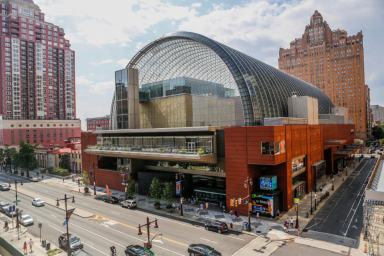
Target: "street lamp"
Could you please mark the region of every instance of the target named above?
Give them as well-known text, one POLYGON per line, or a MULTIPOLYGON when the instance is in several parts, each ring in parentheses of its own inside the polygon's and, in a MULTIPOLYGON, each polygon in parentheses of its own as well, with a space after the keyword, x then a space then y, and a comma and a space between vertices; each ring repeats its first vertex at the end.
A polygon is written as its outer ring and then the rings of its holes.
POLYGON ((42 223, 38 223, 38 225, 40 233, 40 242, 41 244, 41 239, 42 235, 41 237, 42 229, 42 223))
POLYGON ((313 197, 312 199, 313 190, 311 190, 311 192, 310 197, 311 195, 310 202, 310 213, 312 216, 313 212, 313 202, 312 204, 313 197))
POLYGON ((182 193, 182 183, 184 178, 184 174, 180 173, 178 174, 176 174, 176 182, 180 183, 179 184, 179 188, 180 192, 179 191, 180 197, 180 216, 183 216, 183 203, 184 201, 182 193))
POLYGON ((138 234, 139 236, 143 234, 142 233, 141 229, 142 227, 146 227, 147 229, 147 243, 144 243, 144 247, 148 249, 149 249, 153 246, 151 245, 150 232, 150 226, 153 222, 154 224, 154 228, 158 228, 158 226, 157 219, 153 220, 154 221, 149 221, 149 217, 147 217, 146 220, 146 224, 140 225, 139 223, 138 228, 138 234))
POLYGON ((314 195, 315 200, 314 204, 315 208, 315 212, 317 209, 317 196, 316 191, 314 195))

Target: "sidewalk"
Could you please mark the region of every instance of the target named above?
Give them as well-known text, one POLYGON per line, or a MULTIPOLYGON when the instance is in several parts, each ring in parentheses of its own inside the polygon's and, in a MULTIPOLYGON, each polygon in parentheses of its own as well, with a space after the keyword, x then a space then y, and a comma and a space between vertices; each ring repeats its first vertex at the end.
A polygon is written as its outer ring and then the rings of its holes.
MULTIPOLYGON (((313 213, 311 216, 311 193, 305 195, 303 199, 300 200, 299 207, 299 223, 300 229, 303 229, 310 221, 315 215, 320 208, 326 203, 328 198, 336 192, 338 188, 342 185, 358 166, 361 163, 355 158, 351 166, 347 168, 347 176, 345 172, 339 173, 342 175, 334 175, 334 189, 332 189, 332 181, 329 181, 324 187, 321 192, 316 192, 316 201, 315 198, 315 192, 312 193, 312 205, 313 213), (315 200, 316 202, 316 208, 315 205, 315 200)), ((278 222, 282 224, 289 218, 292 217, 296 222, 296 207, 292 207, 290 210, 282 214, 279 219, 278 222)), ((298 232, 294 229, 289 231, 298 232)))
POLYGON ((38 256, 47 255, 50 253, 49 255, 64 256, 67 254, 61 250, 57 248, 51 243, 50 250, 48 251, 41 246, 40 238, 35 237, 28 233, 26 228, 22 226, 20 227, 19 236, 20 239, 18 239, 17 231, 16 227, 12 228, 11 219, 3 216, 0 219, 1 236, 0 245, 7 248, 7 252, 4 252, 4 254, 9 253, 8 255, 17 256, 21 255, 38 256), (31 238, 33 242, 32 251, 31 253, 28 245, 28 254, 23 254, 23 245, 26 240, 27 244, 31 238), (7 220, 9 224, 9 230, 7 231, 3 230, 5 220, 7 220))
POLYGON ((362 256, 367 255, 361 251, 361 250, 331 243, 313 239, 294 236, 281 231, 276 230, 272 230, 264 237, 257 237, 235 253, 233 256, 256 256, 261 255, 265 256, 273 254, 279 247, 283 247, 287 243, 294 243, 308 246, 336 253, 341 255, 358 256, 362 256))

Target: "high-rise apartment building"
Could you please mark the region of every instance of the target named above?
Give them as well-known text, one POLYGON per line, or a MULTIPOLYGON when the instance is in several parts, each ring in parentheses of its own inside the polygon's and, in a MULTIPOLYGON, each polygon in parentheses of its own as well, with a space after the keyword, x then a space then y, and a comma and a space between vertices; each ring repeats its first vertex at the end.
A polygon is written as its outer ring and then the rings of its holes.
POLYGON ((65 39, 64 29, 44 20, 44 14, 32 0, 1 0, 1 12, 0 33, 1 37, 0 58, 1 62, 0 69, 0 115, 5 119, 19 119, 26 120, 33 119, 44 120, 48 119, 63 120, 76 119, 75 102, 75 52, 71 50, 69 41, 65 39))
POLYGON ((356 137, 365 139, 367 135, 367 105, 368 91, 365 84, 364 65, 363 35, 361 31, 355 35, 349 36, 345 30, 332 30, 319 12, 315 11, 310 20, 310 24, 306 26, 304 34, 290 43, 290 48, 286 49, 280 48, 279 55, 279 68, 291 74, 315 85, 324 91, 331 99, 335 105, 348 108, 349 116, 355 124, 356 133, 356 137))
POLYGON ((371 108, 373 119, 373 121, 375 124, 379 124, 384 123, 384 107, 379 105, 372 105, 371 108))

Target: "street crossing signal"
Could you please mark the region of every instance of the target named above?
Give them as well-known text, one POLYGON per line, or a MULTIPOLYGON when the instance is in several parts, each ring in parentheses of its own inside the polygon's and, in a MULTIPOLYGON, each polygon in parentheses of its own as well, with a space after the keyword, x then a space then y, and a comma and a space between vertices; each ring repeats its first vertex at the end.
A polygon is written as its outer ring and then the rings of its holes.
POLYGON ((242 198, 240 196, 238 199, 238 204, 241 205, 242 203, 242 198))
POLYGON ((230 207, 234 207, 234 199, 230 199, 230 207))

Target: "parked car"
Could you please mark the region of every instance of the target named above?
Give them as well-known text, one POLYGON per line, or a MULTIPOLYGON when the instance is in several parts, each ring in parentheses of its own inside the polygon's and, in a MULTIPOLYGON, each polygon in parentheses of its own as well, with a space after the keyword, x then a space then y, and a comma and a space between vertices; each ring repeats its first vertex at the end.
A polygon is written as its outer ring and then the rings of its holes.
POLYGON ((139 245, 130 245, 126 247, 125 251, 125 255, 128 256, 154 256, 155 254, 150 250, 143 247, 139 245))
POLYGON ((106 196, 104 200, 104 202, 105 202, 113 204, 117 204, 119 203, 119 199, 117 197, 113 196, 106 196))
POLYGON ((221 234, 221 233, 228 232, 228 227, 226 223, 219 221, 209 221, 205 223, 205 229, 208 230, 217 232, 221 234))
POLYGON ((0 190, 3 191, 9 191, 10 189, 10 188, 9 184, 5 183, 0 183, 0 190))
POLYGON ((201 244, 190 244, 188 248, 188 252, 190 256, 221 256, 221 253, 217 251, 213 248, 207 245, 201 244))
POLYGON ((37 207, 41 207, 45 205, 45 202, 39 198, 34 198, 32 201, 32 205, 37 207))
POLYGON ((5 208, 9 206, 10 204, 7 202, 1 201, 0 204, 0 212, 6 213, 5 212, 5 208))
POLYGON ((20 224, 22 224, 24 226, 28 226, 33 225, 34 222, 32 217, 30 215, 26 214, 21 214, 23 215, 19 215, 19 220, 20 224))
POLYGON ((97 200, 105 201, 103 200, 107 199, 105 198, 109 196, 106 195, 96 195, 94 198, 97 200))
MULTIPOLYGON (((70 249, 71 251, 75 251, 83 248, 84 247, 81 241, 77 236, 70 234, 69 235, 69 242, 70 249)), ((67 251, 68 248, 67 243, 67 234, 65 233, 63 234, 61 234, 58 239, 60 249, 61 248, 67 251)))
POLYGON ((137 203, 136 201, 132 199, 127 199, 129 200, 125 200, 121 202, 121 206, 124 208, 133 209, 137 207, 137 203))

